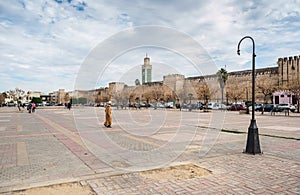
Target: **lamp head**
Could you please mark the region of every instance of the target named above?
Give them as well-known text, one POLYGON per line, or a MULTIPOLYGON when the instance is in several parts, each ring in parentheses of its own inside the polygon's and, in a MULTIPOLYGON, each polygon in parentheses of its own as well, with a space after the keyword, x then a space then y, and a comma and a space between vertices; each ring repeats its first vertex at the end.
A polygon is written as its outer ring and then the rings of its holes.
POLYGON ((237 54, 240 55, 240 50, 237 50, 237 54))

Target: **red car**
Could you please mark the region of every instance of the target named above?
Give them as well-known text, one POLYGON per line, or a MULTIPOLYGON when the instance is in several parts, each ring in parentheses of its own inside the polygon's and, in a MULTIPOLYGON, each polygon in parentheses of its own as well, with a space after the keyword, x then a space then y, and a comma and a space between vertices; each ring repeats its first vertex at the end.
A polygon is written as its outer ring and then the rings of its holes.
POLYGON ((247 109, 247 107, 241 104, 232 104, 229 108, 228 110, 232 111, 236 111, 245 110, 247 109))

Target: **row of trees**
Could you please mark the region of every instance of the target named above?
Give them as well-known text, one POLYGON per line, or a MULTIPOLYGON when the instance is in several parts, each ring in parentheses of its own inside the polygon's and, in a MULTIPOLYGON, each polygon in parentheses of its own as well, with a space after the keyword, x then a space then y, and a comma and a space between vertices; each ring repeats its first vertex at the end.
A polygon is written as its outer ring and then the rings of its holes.
MULTIPOLYGON (((12 103, 16 102, 20 103, 20 101, 26 94, 24 90, 17 88, 16 89, 7 91, 0 94, 0 106, 1 106, 5 103, 5 99, 7 98, 11 99, 11 102, 8 103, 12 103)), ((20 111, 20 107, 18 104, 18 108, 20 111)))
MULTIPOLYGON (((130 104, 136 102, 154 103, 161 102, 177 102, 181 104, 190 102, 188 100, 195 99, 203 102, 207 102, 215 97, 221 88, 221 102, 225 102, 225 97, 227 101, 235 102, 243 100, 247 100, 251 98, 251 81, 247 80, 247 78, 240 78, 237 80, 229 80, 227 71, 222 67, 216 74, 219 88, 212 87, 204 80, 200 82, 192 84, 193 86, 190 87, 186 86, 181 89, 176 91, 176 93, 167 86, 163 85, 146 86, 140 85, 138 81, 134 89, 130 88, 112 93, 98 93, 95 98, 95 102, 99 104, 114 99, 117 104, 130 104)), ((279 79, 266 74, 265 76, 260 76, 256 80, 256 99, 262 99, 265 103, 274 101, 272 99, 274 92, 283 90, 288 91, 293 94, 299 105, 300 89, 299 83, 289 83, 282 85, 277 84, 279 79)), ((4 104, 5 98, 9 98, 16 102, 26 95, 24 90, 17 88, 15 90, 11 90, 0 94, 0 103, 4 104)), ((67 92, 64 98, 65 102, 71 101, 74 103, 80 103, 84 104, 88 102, 86 98, 71 98, 67 92)), ((36 103, 42 102, 40 100, 35 99, 36 103)))
POLYGON ((101 92, 98 93, 95 99, 95 102, 99 104, 104 103, 112 99, 114 99, 115 103, 118 105, 124 105, 138 103, 143 102, 147 104, 161 102, 176 101, 176 95, 166 86, 155 86, 151 88, 151 90, 145 88, 147 87, 138 84, 134 90, 126 89, 125 89, 121 91, 117 91, 111 94, 101 94, 101 92))
MULTIPOLYGON (((279 85, 278 82, 278 78, 274 78, 269 75, 264 76, 266 77, 261 77, 260 80, 256 80, 256 96, 261 96, 263 97, 263 101, 264 103, 268 103, 269 101, 273 102, 273 96, 274 92, 279 91, 287 91, 294 95, 294 96, 297 101, 298 108, 297 109, 299 113, 300 84, 297 82, 287 82, 289 83, 279 85)), ((241 99, 246 96, 246 100, 248 101, 248 91, 250 87, 246 86, 244 87, 246 88, 240 87, 242 83, 231 83, 230 87, 226 88, 226 98, 230 98, 235 100, 234 101, 241 99)), ((228 78, 228 74, 226 70, 222 68, 217 72, 217 74, 218 78, 221 90, 222 90, 222 101, 223 103, 224 91, 228 78)))
MULTIPOLYGON (((180 90, 175 94, 171 89, 166 86, 159 86, 151 87, 150 86, 151 90, 143 89, 143 86, 137 85, 135 90, 131 91, 127 90, 124 90, 120 92, 116 92, 110 95, 102 95, 98 94, 96 101, 97 103, 102 102, 106 102, 112 98, 118 103, 126 104, 131 103, 137 101, 142 101, 147 103, 151 103, 156 102, 181 101, 178 103, 187 103, 191 98, 196 99, 205 103, 212 99, 213 99, 214 95, 218 93, 218 90, 221 89, 221 102, 225 103, 225 96, 226 98, 226 103, 230 102, 245 101, 249 101, 251 98, 251 81, 246 79, 245 77, 243 81, 240 77, 238 80, 230 81, 230 85, 227 85, 228 77, 227 71, 222 67, 217 73, 218 83, 220 88, 216 88, 209 86, 209 84, 204 81, 202 82, 196 83, 189 89, 184 89, 180 90)), ((256 99, 259 99, 265 103, 273 102, 273 96, 274 92, 283 90, 290 91, 296 98, 299 102, 300 92, 300 85, 296 83, 291 83, 288 85, 283 85, 279 86, 278 82, 278 78, 274 77, 271 75, 265 74, 267 75, 260 75, 259 79, 256 79, 256 99)))
MULTIPOLYGON (((17 106, 20 112, 21 110, 21 108, 20 107, 22 102, 21 101, 26 94, 24 90, 17 88, 16 89, 7 91, 0 94, 0 106, 1 106, 5 103, 5 99, 7 98, 10 99, 10 102, 7 103, 15 104, 15 102, 17 102, 17 106)), ((38 104, 42 103, 42 99, 39 97, 32 97, 31 101, 29 102, 33 103, 38 104)))

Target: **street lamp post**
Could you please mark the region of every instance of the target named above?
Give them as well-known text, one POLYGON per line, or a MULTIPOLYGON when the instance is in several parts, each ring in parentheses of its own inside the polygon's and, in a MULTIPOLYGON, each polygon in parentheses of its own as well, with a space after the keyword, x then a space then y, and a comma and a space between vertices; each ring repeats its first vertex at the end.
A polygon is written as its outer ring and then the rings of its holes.
POLYGON ((229 96, 228 92, 226 92, 226 107, 228 104, 228 100, 229 96))
POLYGON ((245 36, 239 41, 237 50, 237 54, 240 55, 240 45, 243 40, 247 38, 251 39, 253 44, 252 63, 252 117, 250 125, 248 129, 248 133, 246 149, 245 153, 252 154, 257 154, 261 153, 259 138, 258 129, 256 122, 255 115, 255 56, 256 58, 255 51, 255 44, 253 38, 249 36, 245 36))
POLYGON ((193 95, 194 94, 190 93, 188 95, 190 99, 190 101, 189 105, 190 103, 189 107, 189 111, 193 110, 192 109, 192 107, 191 100, 193 95))
POLYGON ((246 100, 248 103, 248 87, 246 87, 246 100))

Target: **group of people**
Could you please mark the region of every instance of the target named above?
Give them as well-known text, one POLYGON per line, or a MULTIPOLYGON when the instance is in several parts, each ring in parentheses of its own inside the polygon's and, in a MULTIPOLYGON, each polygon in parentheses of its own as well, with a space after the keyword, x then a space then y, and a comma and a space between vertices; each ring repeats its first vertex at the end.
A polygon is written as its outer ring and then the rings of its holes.
MULTIPOLYGON (((111 128, 112 122, 112 116, 111 105, 111 101, 107 102, 107 103, 105 107, 105 119, 104 126, 108 128, 111 128)), ((28 112, 31 113, 35 112, 36 106, 37 105, 33 102, 31 103, 29 103, 27 107, 28 112)), ((69 102, 66 106, 70 111, 72 104, 69 102)))
MULTIPOLYGON (((112 102, 110 101, 106 103, 105 110, 105 119, 104 126, 108 128, 111 128, 112 122, 112 113, 111 106, 112 102)), ((72 106, 73 105, 69 102, 70 103, 66 103, 65 106, 66 107, 70 110, 72 106)))
POLYGON ((72 106, 72 103, 70 102, 66 103, 65 102, 65 107, 70 110, 72 106))
POLYGON ((29 113, 35 112, 36 106, 36 105, 33 101, 31 104, 30 102, 27 106, 27 109, 29 113))

